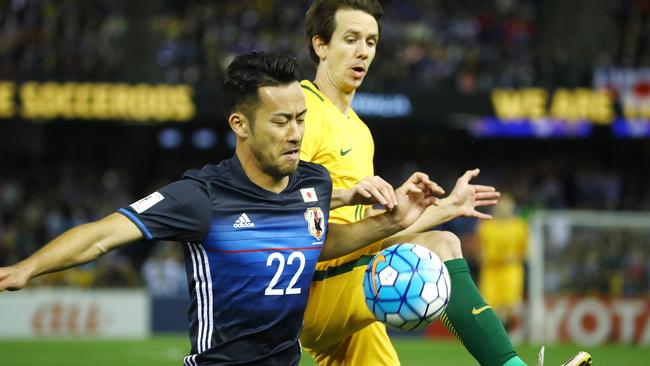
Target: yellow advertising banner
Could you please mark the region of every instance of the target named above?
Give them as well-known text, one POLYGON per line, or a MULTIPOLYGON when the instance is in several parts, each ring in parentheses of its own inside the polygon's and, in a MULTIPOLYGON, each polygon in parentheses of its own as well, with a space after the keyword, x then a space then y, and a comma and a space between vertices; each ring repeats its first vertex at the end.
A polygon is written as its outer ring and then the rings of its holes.
POLYGON ((19 118, 33 120, 69 119, 92 120, 116 120, 140 122, 164 122, 168 121, 183 122, 190 121, 197 111, 193 101, 193 87, 186 85, 107 83, 47 82, 28 82, 18 84, 11 82, 0 82, 0 118, 19 118))

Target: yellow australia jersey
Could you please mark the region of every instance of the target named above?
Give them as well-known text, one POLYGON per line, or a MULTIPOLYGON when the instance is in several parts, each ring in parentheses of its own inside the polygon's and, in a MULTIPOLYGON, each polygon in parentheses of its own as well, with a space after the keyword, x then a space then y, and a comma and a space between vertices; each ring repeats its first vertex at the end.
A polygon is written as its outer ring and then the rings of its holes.
MULTIPOLYGON (((334 189, 350 189, 365 177, 374 175, 373 161, 374 151, 374 144, 372 136, 368 128, 351 108, 346 116, 325 96, 309 81, 305 80, 300 83, 305 94, 307 111, 305 123, 305 132, 301 149, 300 158, 306 161, 321 164, 327 168, 331 176, 334 189)), ((329 220, 333 223, 352 223, 360 220, 363 216, 365 208, 360 206, 345 206, 331 211, 329 220)))
MULTIPOLYGON (((317 263, 304 320, 304 326, 301 336, 301 343, 320 365, 338 366, 345 365, 400 365, 397 355, 386 333, 385 326, 375 320, 365 303, 362 288, 365 269, 373 254, 381 249, 382 242, 377 242, 341 257, 317 263)), ((343 113, 309 81, 303 81, 301 85, 305 94, 307 111, 304 136, 301 149, 301 159, 323 165, 330 171, 334 189, 350 189, 365 177, 374 175, 373 161, 374 143, 369 129, 351 109, 347 115, 343 113)), ((359 206, 343 207, 330 211, 330 223, 352 223, 361 219, 364 215, 365 207, 359 206)))
POLYGON ((483 265, 488 266, 497 265, 520 264, 525 257, 527 252, 528 230, 527 224, 524 219, 517 217, 513 217, 509 219, 494 218, 493 220, 483 221, 480 224, 478 233, 481 246, 481 256, 483 265))

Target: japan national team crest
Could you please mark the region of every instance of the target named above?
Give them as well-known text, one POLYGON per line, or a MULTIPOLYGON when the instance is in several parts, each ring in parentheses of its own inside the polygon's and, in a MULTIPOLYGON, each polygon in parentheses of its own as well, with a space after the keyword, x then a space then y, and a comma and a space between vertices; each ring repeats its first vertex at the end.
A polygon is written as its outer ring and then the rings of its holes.
POLYGON ((308 230, 312 236, 314 236, 317 240, 321 240, 325 232, 325 225, 323 212, 320 207, 314 207, 306 209, 304 216, 307 222, 308 230))

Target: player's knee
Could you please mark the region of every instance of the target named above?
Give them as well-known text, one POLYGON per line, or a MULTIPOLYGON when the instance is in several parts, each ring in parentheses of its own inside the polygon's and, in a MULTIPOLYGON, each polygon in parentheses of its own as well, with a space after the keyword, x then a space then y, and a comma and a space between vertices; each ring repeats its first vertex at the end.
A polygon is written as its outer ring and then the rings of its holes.
POLYGON ((463 257, 460 239, 454 233, 446 231, 439 231, 437 240, 441 243, 439 244, 444 247, 445 258, 441 258, 443 261, 453 259, 461 258, 463 257))
POLYGON ((446 231, 431 231, 419 235, 418 240, 421 244, 434 252, 444 261, 463 257, 462 252, 460 239, 453 233, 446 231))

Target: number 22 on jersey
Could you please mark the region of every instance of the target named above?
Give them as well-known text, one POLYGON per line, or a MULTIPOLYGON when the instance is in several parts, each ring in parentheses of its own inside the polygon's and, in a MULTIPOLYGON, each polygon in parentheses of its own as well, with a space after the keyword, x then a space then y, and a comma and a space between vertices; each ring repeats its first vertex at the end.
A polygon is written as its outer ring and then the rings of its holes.
POLYGON ((286 263, 291 266, 296 259, 298 259, 299 267, 292 277, 286 289, 275 287, 277 284, 284 270, 285 265, 285 256, 279 252, 273 252, 267 257, 266 267, 273 266, 277 259, 278 265, 276 272, 265 291, 265 295, 271 296, 292 295, 296 295, 301 293, 301 288, 297 288, 293 287, 300 277, 304 269, 306 259, 302 252, 291 252, 291 253, 286 260, 286 263))

